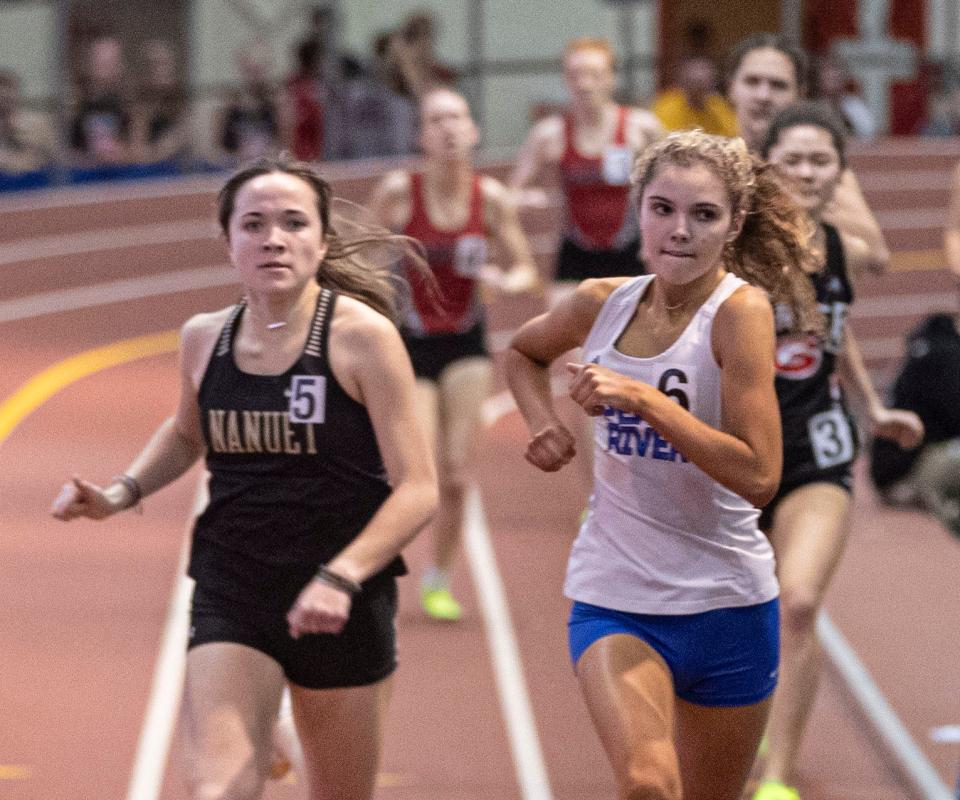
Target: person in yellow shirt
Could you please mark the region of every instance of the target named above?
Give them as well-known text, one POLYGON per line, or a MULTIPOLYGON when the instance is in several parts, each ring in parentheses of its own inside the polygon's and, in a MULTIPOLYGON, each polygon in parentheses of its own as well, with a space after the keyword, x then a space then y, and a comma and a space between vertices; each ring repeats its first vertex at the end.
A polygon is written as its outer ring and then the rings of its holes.
POLYGON ((685 58, 680 67, 675 87, 659 93, 651 110, 667 130, 683 130, 699 128, 708 133, 731 137, 737 135, 737 125, 735 113, 726 99, 717 91, 718 81, 717 68, 711 60, 701 55, 685 58))

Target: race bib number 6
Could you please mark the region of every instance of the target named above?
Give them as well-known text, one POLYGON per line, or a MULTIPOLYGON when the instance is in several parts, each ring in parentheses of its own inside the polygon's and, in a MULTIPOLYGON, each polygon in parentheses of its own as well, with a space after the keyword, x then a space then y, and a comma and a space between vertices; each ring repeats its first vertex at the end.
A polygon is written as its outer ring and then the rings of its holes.
POLYGON ((817 467, 823 469, 851 462, 854 455, 854 439, 848 418, 837 408, 813 415, 808 422, 808 432, 817 467))
POLYGON ((289 414, 290 421, 294 423, 323 423, 325 419, 325 409, 326 377, 314 375, 293 375, 290 389, 289 414))

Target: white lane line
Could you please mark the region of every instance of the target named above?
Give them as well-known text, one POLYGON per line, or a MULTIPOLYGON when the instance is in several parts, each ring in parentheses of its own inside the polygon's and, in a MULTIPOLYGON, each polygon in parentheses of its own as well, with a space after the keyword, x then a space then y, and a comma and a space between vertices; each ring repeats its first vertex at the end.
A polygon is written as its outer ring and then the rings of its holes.
MULTIPOLYGON (((126 248, 217 240, 220 231, 212 220, 188 219, 173 222, 123 226, 105 229, 18 239, 0 244, 0 267, 8 267, 13 264, 36 271, 38 261, 43 259, 102 252, 126 248)), ((528 239, 535 256, 550 256, 556 252, 557 236, 551 233, 529 235, 528 239)))
MULTIPOLYGON (((112 203, 127 200, 158 199, 191 195, 209 195, 212 209, 215 197, 231 173, 224 171, 207 175, 201 173, 133 181, 111 181, 80 185, 74 185, 0 196, 0 213, 30 211, 41 209, 69 208, 112 203)), ((324 179, 330 182, 365 180, 379 178, 388 171, 396 169, 419 169, 422 165, 422 158, 418 156, 361 159, 321 164, 321 169, 324 179)), ((512 151, 505 149, 483 151, 477 161, 478 168, 485 169, 498 165, 509 166, 513 160, 512 151)))
POLYGON ((472 485, 467 496, 464 525, 465 548, 483 620, 497 685, 501 708, 513 757, 516 776, 523 800, 549 800, 553 797, 526 682, 506 595, 493 548, 478 488, 472 485))
POLYGON ((882 230, 888 232, 892 230, 933 228, 940 232, 946 225, 946 209, 936 207, 935 208, 881 209, 875 211, 875 216, 882 230))
POLYGON ((817 622, 817 632, 820 640, 833 664, 843 679, 853 698, 894 760, 902 775, 922 800, 955 800, 955 796, 943 782, 939 775, 922 752, 888 703, 868 671, 825 612, 819 615, 817 622))
POLYGON ((159 179, 145 183, 135 182, 120 184, 96 184, 41 190, 35 192, 15 193, 0 197, 0 213, 32 212, 53 209, 86 207, 129 200, 144 200, 191 195, 210 195, 211 202, 225 181, 222 177, 212 178, 195 177, 190 179, 159 179))
POLYGON ((871 360, 887 360, 900 358, 906 353, 905 337, 886 337, 880 336, 868 338, 858 336, 857 340, 864 358, 871 360))
POLYGON ((953 312, 956 306, 957 298, 955 293, 949 290, 939 292, 906 294, 892 293, 880 296, 858 297, 851 307, 850 315, 852 319, 904 316, 917 317, 932 313, 943 312, 953 312))
POLYGON ((197 488, 188 525, 184 535, 175 581, 169 605, 160 648, 153 675, 150 695, 125 800, 156 800, 162 788, 166 766, 182 695, 189 620, 189 607, 193 581, 185 575, 186 571, 192 521, 207 503, 205 472, 197 488))
POLYGON ((22 239, 0 244, 0 266, 21 263, 33 270, 38 259, 68 256, 125 248, 172 243, 184 243, 216 239, 218 231, 213 221, 182 220, 173 222, 95 230, 58 235, 52 235, 22 239))
POLYGON ((16 321, 47 315, 170 294, 177 294, 184 291, 208 288, 236 283, 236 277, 232 267, 223 265, 172 271, 146 277, 123 279, 63 290, 42 293, 12 300, 0 301, 0 323, 16 321))

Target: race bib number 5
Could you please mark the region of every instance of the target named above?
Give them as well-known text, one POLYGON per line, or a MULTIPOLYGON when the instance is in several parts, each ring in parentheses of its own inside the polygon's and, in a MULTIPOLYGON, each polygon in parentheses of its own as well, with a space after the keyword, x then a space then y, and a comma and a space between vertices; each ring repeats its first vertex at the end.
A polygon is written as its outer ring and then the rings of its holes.
POLYGON ((323 423, 325 419, 325 406, 326 380, 325 376, 309 375, 294 375, 291 380, 289 407, 289 420, 294 423, 323 423))
POLYGON ((854 455, 854 440, 848 417, 839 409, 836 408, 811 416, 808 422, 808 432, 817 468, 824 469, 850 462, 854 455))

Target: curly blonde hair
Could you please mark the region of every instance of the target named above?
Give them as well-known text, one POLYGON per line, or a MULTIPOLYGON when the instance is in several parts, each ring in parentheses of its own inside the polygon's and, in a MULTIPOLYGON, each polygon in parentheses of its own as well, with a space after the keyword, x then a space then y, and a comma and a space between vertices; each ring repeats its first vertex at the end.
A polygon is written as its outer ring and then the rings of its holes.
POLYGON ((703 164, 719 178, 727 190, 733 219, 742 218, 742 226, 737 238, 726 246, 723 253, 724 267, 748 282, 765 290, 773 303, 784 303, 791 308, 798 330, 821 331, 823 323, 807 273, 817 268, 817 255, 811 246, 816 227, 781 186, 772 167, 750 153, 744 140, 707 134, 698 129, 673 133, 639 153, 634 163, 631 179, 635 199, 638 205, 647 186, 663 166, 668 164, 684 167, 703 164))

